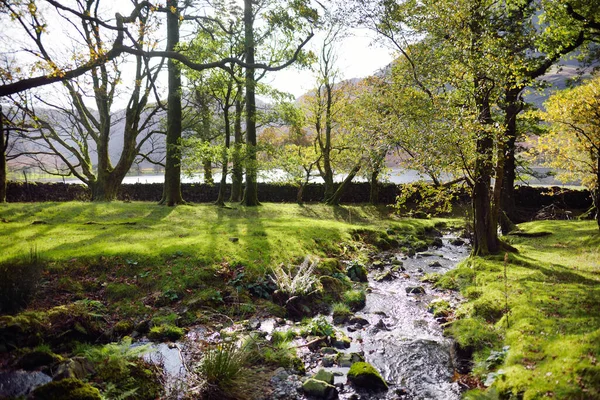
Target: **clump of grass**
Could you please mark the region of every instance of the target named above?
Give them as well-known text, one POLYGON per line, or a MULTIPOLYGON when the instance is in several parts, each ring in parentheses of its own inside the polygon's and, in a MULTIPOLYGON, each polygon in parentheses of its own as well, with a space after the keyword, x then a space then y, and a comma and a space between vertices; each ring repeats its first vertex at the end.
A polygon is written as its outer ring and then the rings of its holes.
POLYGON ((175 341, 183 337, 185 333, 184 329, 173 325, 167 324, 163 324, 151 328, 148 334, 148 338, 152 340, 162 341, 164 340, 175 341))
POLYGON ((344 303, 352 310, 356 311, 361 309, 365 307, 366 301, 366 295, 364 290, 358 289, 353 290, 349 290, 343 293, 342 298, 344 303))
POLYGON ((334 303, 332 306, 332 311, 333 321, 336 323, 342 323, 346 320, 353 314, 348 305, 344 303, 334 303))
POLYGON ((278 344, 289 342, 295 339, 298 335, 298 334, 295 330, 289 329, 291 330, 281 331, 274 331, 271 336, 271 340, 270 340, 273 345, 280 345, 278 344))
POLYGON ((244 387, 248 385, 248 381, 249 371, 246 365, 249 355, 249 350, 247 346, 239 346, 233 341, 226 341, 213 346, 206 351, 199 367, 198 371, 204 379, 206 383, 205 392, 209 394, 218 395, 219 393, 236 398, 245 398, 244 393, 244 387))
POLYGON ((44 264, 36 248, 31 247, 28 256, 12 261, 6 261, 0 265, 0 313, 14 313, 27 306, 30 300, 34 295, 40 281, 41 272, 44 264))
POLYGON ((123 283, 111 283, 106 286, 106 294, 108 299, 111 300, 116 301, 120 300, 133 298, 137 293, 139 289, 136 286, 123 283))

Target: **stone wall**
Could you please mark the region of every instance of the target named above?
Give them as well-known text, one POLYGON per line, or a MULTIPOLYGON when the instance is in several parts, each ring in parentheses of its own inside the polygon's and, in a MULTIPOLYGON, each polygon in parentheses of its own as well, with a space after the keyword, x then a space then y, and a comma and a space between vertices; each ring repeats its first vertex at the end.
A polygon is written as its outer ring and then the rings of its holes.
MULTIPOLYGON (((557 187, 539 187, 519 186, 515 194, 516 204, 518 208, 539 209, 552 203, 562 208, 573 209, 588 209, 592 204, 590 192, 586 190, 570 190, 557 187)), ((90 197, 89 190, 83 185, 59 183, 34 183, 8 182, 7 202, 74 201, 88 201, 90 197)), ((163 185, 159 183, 153 184, 137 183, 122 185, 118 196, 118 200, 143 201, 157 202, 161 199, 163 185)), ((263 202, 296 202, 297 188, 291 185, 286 185, 259 183, 258 188, 259 200, 263 202)), ((203 203, 216 201, 219 189, 219 184, 212 185, 198 184, 182 184, 182 191, 184 199, 193 203, 203 203)), ((368 183, 352 183, 342 198, 342 203, 367 203, 369 199, 370 187, 368 183)), ((380 204, 394 204, 399 185, 391 184, 381 184, 380 189, 380 204)), ((304 191, 304 202, 320 202, 323 197, 323 186, 319 184, 309 184, 304 191)), ((230 185, 226 187, 226 200, 229 196, 230 185)), ((468 200, 465 196, 461 196, 461 200, 468 200)))

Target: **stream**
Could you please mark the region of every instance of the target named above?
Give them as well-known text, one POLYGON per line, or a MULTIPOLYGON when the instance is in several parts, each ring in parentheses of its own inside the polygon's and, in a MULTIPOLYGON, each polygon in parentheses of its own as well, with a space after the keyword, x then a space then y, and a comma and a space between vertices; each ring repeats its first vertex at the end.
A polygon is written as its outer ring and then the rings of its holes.
MULTIPOLYGON (((396 251, 385 252, 373 255, 372 260, 378 267, 369 266, 369 279, 365 307, 354 315, 363 319, 362 324, 336 325, 336 329, 341 330, 351 339, 351 347, 337 351, 348 353, 359 353, 369 363, 378 369, 390 387, 389 391, 377 393, 359 393, 351 386, 346 384, 346 375, 350 368, 335 365, 324 367, 324 355, 299 346, 298 353, 305 363, 307 378, 322 368, 334 373, 340 399, 375 399, 458 400, 461 392, 458 383, 452 382, 456 361, 453 351, 453 340, 444 336, 440 324, 445 320, 436 320, 428 308, 429 303, 436 299, 443 299, 455 306, 461 301, 456 292, 433 289, 432 285, 419 281, 426 273, 444 273, 455 267, 457 263, 468 256, 469 248, 463 245, 456 245, 449 243, 455 236, 446 235, 442 238, 443 246, 408 257, 396 251), (378 281, 376 280, 394 268, 395 263, 396 268, 390 280, 378 281), (423 288, 425 293, 408 293, 412 288, 423 288), (397 268, 400 260, 403 267, 397 268)), ((188 336, 187 343, 179 343, 177 348, 163 344, 155 346, 156 351, 146 357, 164 363, 168 377, 168 384, 171 388, 185 387, 185 369, 181 360, 182 354, 189 356, 191 350, 185 351, 186 346, 196 341, 209 342, 219 341, 218 333, 192 330, 188 336)), ((274 384, 287 386, 266 399, 310 399, 302 393, 300 377, 283 373, 274 384)), ((287 330, 296 326, 293 322, 278 323, 274 318, 258 322, 255 327, 268 335, 277 330, 287 330)), ((305 339, 297 339, 294 343, 300 346, 307 343, 305 339)), ((331 323, 332 317, 325 317, 331 323)))
MULTIPOLYGON (((442 298, 455 307, 461 300, 456 292, 439 290, 420 280, 426 273, 444 273, 455 267, 457 263, 468 256, 469 248, 454 241, 455 236, 445 235, 442 239, 443 246, 408 257, 396 250, 371 255, 371 261, 367 267, 369 271, 366 305, 349 324, 334 326, 351 339, 349 348, 338 347, 337 351, 351 357, 355 352, 378 370, 389 385, 389 390, 377 393, 365 393, 358 391, 346 382, 349 365, 341 366, 317 349, 306 347, 307 339, 300 338, 293 341, 306 367, 306 377, 310 377, 321 369, 333 372, 338 393, 341 400, 400 399, 429 400, 459 400, 461 391, 459 385, 452 381, 458 362, 453 352, 453 340, 444 336, 440 325, 444 320, 436 319, 428 309, 430 301, 442 298)), ((193 327, 182 342, 169 344, 140 341, 134 345, 148 344, 151 351, 143 357, 148 361, 162 365, 165 377, 165 388, 169 398, 181 398, 199 383, 188 371, 201 356, 207 344, 220 342, 221 335, 204 327, 193 327)), ((46 383, 52 379, 41 372, 7 371, 0 373, 0 396, 21 396, 29 394, 35 387, 46 383)), ((271 380, 272 392, 266 391, 263 400, 308 400, 302 389, 302 377, 279 368, 271 380)), ((299 323, 274 318, 250 321, 246 326, 237 325, 230 329, 241 331, 259 331, 268 338, 274 331, 296 328, 299 323)), ((326 317, 331 324, 332 316, 326 317)))

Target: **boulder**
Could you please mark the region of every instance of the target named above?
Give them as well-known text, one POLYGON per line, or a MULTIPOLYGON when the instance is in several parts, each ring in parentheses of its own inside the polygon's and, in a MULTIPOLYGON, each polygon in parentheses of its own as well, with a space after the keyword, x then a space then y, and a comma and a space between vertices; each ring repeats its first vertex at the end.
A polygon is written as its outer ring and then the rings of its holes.
POLYGON ((377 370, 372 365, 365 362, 357 362, 352 365, 348 374, 348 380, 353 386, 374 391, 383 391, 388 389, 388 385, 377 370))

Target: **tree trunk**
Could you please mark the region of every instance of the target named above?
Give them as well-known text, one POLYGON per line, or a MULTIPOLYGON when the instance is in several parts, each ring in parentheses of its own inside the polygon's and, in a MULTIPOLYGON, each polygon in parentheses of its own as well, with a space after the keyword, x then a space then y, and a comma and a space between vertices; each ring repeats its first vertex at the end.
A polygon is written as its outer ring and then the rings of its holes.
POLYGON ((330 84, 325 84, 326 94, 326 103, 325 126, 325 144, 322 150, 323 159, 324 183, 324 201, 326 202, 334 196, 334 191, 333 172, 331 164, 331 151, 332 119, 333 93, 333 89, 330 84))
POLYGON ((215 205, 221 206, 225 206, 225 196, 226 180, 228 172, 228 150, 230 146, 230 129, 229 106, 225 107, 224 106, 223 115, 225 127, 225 147, 221 158, 222 160, 222 172, 220 183, 218 196, 216 202, 215 200, 215 205))
POLYGON ((600 231, 600 150, 597 151, 596 179, 597 179, 596 183, 595 194, 596 220, 599 229, 600 231))
POLYGON ((233 202, 240 202, 242 199, 242 189, 243 173, 241 148, 243 143, 241 123, 242 113, 242 105, 239 99, 235 104, 234 136, 234 144, 232 172, 232 183, 230 201, 233 202))
POLYGON ((214 184, 214 180, 212 170, 212 163, 210 159, 205 159, 203 162, 204 182, 204 183, 208 185, 212 185, 214 184))
POLYGON ((303 197, 304 189, 306 185, 304 183, 300 183, 298 188, 297 197, 297 203, 299 204, 303 204, 303 197))
POLYGON ((91 191, 91 200, 95 202, 108 202, 116 200, 119 188, 120 188, 121 180, 116 178, 112 175, 104 175, 101 180, 99 174, 99 178, 95 181, 90 183, 89 187, 91 191))
POLYGON ((6 202, 7 192, 7 164, 6 153, 8 146, 8 136, 5 134, 3 122, 4 122, 2 108, 0 104, 0 203, 6 202))
MULTIPOLYGON (((246 184, 242 203, 247 206, 255 206, 259 205, 257 187, 257 149, 256 120, 255 85, 255 68, 246 68, 245 75, 246 101, 246 184)), ((255 47, 253 26, 254 20, 252 8, 252 0, 244 0, 244 17, 246 62, 249 64, 255 64, 255 47)))
MULTIPOLYGON (((180 143, 182 127, 181 82, 181 73, 179 65, 175 60, 169 58, 168 65, 168 104, 167 121, 166 150, 165 170, 163 194, 159 204, 163 205, 172 206, 185 203, 181 193, 181 168, 180 164, 181 154, 180 143)), ((167 0, 167 51, 173 51, 179 41, 179 19, 178 0, 167 0)))
POLYGON ((379 169, 375 169, 371 174, 370 183, 370 195, 369 200, 370 204, 374 204, 372 205, 378 204, 379 200, 379 185, 378 181, 379 169))
POLYGON ((522 109, 522 105, 518 98, 521 88, 518 87, 507 90, 505 94, 506 108, 504 109, 505 117, 505 128, 503 140, 499 142, 498 160, 502 159, 502 168, 501 175, 497 170, 496 177, 496 181, 494 189, 494 198, 497 208, 494 214, 499 217, 502 212, 504 213, 506 218, 499 218, 501 229, 503 234, 507 234, 513 225, 512 222, 517 222, 515 199, 514 198, 514 188, 516 176, 515 148, 517 136, 517 117, 522 109))
POLYGON ((479 123, 481 127, 476 143, 475 180, 473 188, 474 236, 472 254, 478 256, 497 253, 500 245, 492 211, 490 195, 491 179, 493 167, 493 149, 494 143, 492 133, 487 129, 493 122, 489 102, 489 92, 485 85, 485 80, 480 78, 475 80, 476 99, 479 123))
POLYGON ((335 206, 339 205, 341 198, 345 191, 347 187, 351 182, 360 170, 360 164, 357 164, 352 170, 349 174, 339 186, 335 192, 334 192, 333 196, 326 201, 326 204, 335 206))

